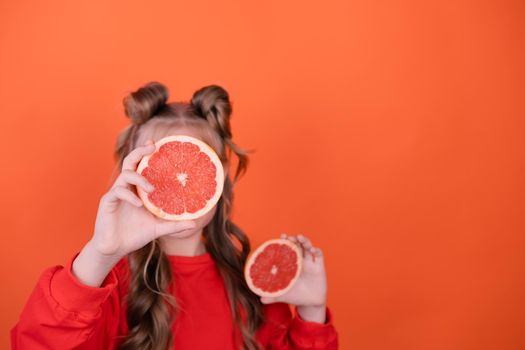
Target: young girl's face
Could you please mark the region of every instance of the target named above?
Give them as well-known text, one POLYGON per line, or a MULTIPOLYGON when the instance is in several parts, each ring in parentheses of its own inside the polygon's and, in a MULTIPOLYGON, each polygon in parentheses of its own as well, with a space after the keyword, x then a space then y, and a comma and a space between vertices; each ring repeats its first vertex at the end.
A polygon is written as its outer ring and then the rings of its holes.
MULTIPOLYGON (((172 126, 168 128, 158 125, 156 128, 155 125, 143 125, 137 140, 137 145, 143 145, 148 140, 155 142, 166 136, 177 135, 186 135, 194 137, 208 144, 217 152, 220 145, 213 137, 209 137, 203 138, 202 134, 204 134, 198 129, 187 126, 172 126)), ((215 214, 217 209, 217 203, 212 209, 202 216, 193 220, 192 220, 196 225, 195 229, 188 230, 183 234, 179 233, 173 235, 178 239, 197 235, 201 235, 204 227, 207 226, 215 214)), ((164 239, 172 239, 175 237, 169 237, 172 235, 165 235, 164 239)))

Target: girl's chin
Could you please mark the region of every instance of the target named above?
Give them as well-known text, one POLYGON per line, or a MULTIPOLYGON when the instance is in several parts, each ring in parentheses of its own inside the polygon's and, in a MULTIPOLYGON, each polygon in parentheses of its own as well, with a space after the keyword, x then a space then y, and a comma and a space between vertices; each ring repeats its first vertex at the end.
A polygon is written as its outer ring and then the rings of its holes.
POLYGON ((175 238, 181 239, 182 238, 186 238, 191 236, 195 234, 197 232, 193 229, 188 229, 190 230, 185 230, 183 231, 170 234, 164 236, 164 237, 175 238))

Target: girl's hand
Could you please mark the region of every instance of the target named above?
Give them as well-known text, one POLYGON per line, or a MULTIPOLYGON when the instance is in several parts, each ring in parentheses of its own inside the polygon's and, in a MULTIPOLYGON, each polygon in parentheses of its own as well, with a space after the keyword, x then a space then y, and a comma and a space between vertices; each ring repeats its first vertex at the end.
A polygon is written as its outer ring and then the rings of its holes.
POLYGON ((151 241, 164 235, 175 233, 181 237, 188 234, 195 225, 194 221, 169 221, 158 218, 143 207, 142 201, 132 189, 132 185, 140 186, 145 192, 150 192, 154 189, 147 179, 136 172, 136 168, 142 157, 153 152, 156 147, 150 139, 144 146, 137 147, 123 159, 122 171, 109 191, 103 195, 100 201, 95 224, 94 234, 90 242, 94 249, 100 254, 104 256, 120 258, 143 247, 151 241))
POLYGON ((287 239, 298 245, 301 249, 303 253, 303 261, 302 270, 297 280, 291 289, 283 295, 273 298, 261 297, 261 302, 265 304, 277 302, 283 302, 297 306, 297 310, 303 319, 322 323, 326 322, 325 321, 327 286, 323 255, 321 249, 313 246, 309 239, 301 235, 293 236, 289 236, 284 233, 280 237, 287 239))

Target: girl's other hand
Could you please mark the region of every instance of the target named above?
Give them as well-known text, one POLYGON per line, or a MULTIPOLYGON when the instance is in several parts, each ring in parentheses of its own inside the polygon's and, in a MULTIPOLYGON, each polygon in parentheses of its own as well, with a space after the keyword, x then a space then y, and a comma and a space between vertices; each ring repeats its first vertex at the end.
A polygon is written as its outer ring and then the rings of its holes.
POLYGON ((146 192, 154 191, 153 185, 144 177, 136 172, 137 166, 142 157, 155 151, 155 146, 150 139, 144 146, 137 147, 123 159, 122 170, 109 191, 103 195, 100 201, 96 219, 94 233, 90 242, 94 249, 101 255, 119 258, 141 248, 153 240, 164 235, 176 233, 186 234, 188 230, 196 227, 194 221, 169 221, 158 218, 143 207, 142 200, 136 195, 136 191, 132 191, 132 185, 139 186, 146 192))
POLYGON ((323 323, 325 322, 327 285, 323 254, 320 248, 314 247, 309 239, 302 235, 292 236, 282 233, 280 237, 291 241, 299 246, 303 253, 303 261, 302 270, 297 280, 291 289, 283 295, 273 298, 262 297, 260 301, 264 304, 278 302, 283 302, 297 306, 297 310, 303 319, 323 323))

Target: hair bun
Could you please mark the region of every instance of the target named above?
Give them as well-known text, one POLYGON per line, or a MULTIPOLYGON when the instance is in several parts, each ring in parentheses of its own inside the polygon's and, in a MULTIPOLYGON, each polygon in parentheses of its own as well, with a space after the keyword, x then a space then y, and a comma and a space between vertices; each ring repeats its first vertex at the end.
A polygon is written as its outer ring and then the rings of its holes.
POLYGON ((223 138, 228 139, 232 138, 230 126, 230 117, 232 112, 232 108, 228 92, 222 87, 218 85, 207 85, 195 91, 190 102, 196 114, 201 117, 207 120, 212 126, 223 138))
POLYGON ((165 107, 169 96, 169 92, 166 86, 156 81, 152 81, 142 86, 138 90, 127 95, 123 100, 126 115, 131 119, 134 124, 140 125, 144 123, 154 116, 160 110, 165 107))

